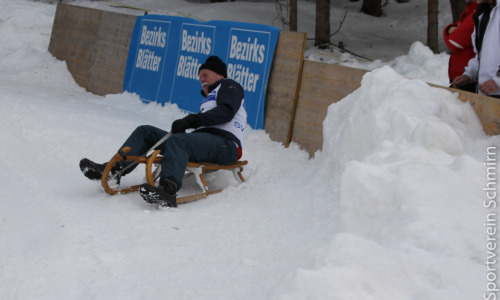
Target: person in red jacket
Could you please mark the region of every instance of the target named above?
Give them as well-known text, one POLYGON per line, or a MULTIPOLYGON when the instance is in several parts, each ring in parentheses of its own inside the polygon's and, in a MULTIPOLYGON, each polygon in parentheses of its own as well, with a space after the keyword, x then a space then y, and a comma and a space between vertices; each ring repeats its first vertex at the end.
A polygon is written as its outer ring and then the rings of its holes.
MULTIPOLYGON (((473 0, 466 0, 466 7, 458 22, 446 26, 443 31, 443 37, 445 42, 451 53, 449 63, 448 72, 450 83, 458 76, 462 75, 466 66, 467 66, 469 60, 475 56, 471 36, 474 30, 474 24, 473 17, 477 3, 473 0)), ((471 84, 461 87, 462 89, 473 92, 477 91, 475 87, 476 83, 471 83, 471 84)))

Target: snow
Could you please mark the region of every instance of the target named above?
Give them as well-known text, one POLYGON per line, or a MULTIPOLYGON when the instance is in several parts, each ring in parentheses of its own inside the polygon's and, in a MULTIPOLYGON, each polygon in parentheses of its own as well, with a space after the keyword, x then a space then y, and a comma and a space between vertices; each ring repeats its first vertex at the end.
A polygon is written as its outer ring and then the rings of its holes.
MULTIPOLYGON (((472 108, 448 91, 428 86, 424 81, 447 85, 447 53, 432 54, 417 37, 406 48, 406 53, 384 61, 381 53, 375 61, 367 62, 345 54, 308 49, 308 59, 325 60, 373 70, 365 75, 360 88, 329 108, 324 124, 324 147, 312 158, 295 143, 288 148, 274 141, 263 130, 250 130, 245 141, 244 158, 250 161, 244 172, 247 182, 238 185, 229 172, 209 174, 210 182, 227 187, 221 194, 175 208, 157 209, 144 202, 136 193, 112 196, 105 194, 98 183, 87 180, 79 172, 78 161, 83 157, 103 162, 110 158, 132 130, 138 125, 149 124, 167 129, 172 121, 185 115, 174 105, 143 104, 136 95, 125 93, 103 96, 90 94, 76 84, 62 61, 58 61, 47 52, 56 5, 24 0, 3 0, 0 15, 0 104, 0 138, 2 199, 0 204, 0 299, 419 299, 481 299, 495 283, 485 264, 497 256, 487 257, 488 228, 487 215, 496 216, 499 210, 487 205, 487 159, 498 159, 500 136, 486 136, 472 108)), ((239 2, 203 5, 178 0, 171 3, 173 8, 202 19, 222 19, 224 6, 241 7, 240 14, 244 22, 274 11, 274 4, 239 2), (254 14, 253 6, 263 13, 254 14)), ((299 1, 305 15, 315 15, 312 2, 299 1)), ((382 23, 408 27, 404 19, 390 21, 390 13, 382 23)), ((395 49, 401 49, 407 41, 393 36, 395 49)), ((130 180, 142 180, 144 175, 137 170, 130 180)), ((364 42, 374 45, 378 40, 367 35, 364 42)), ((340 4, 351 7, 356 4, 345 0, 340 4)), ((139 1, 124 1, 140 7, 139 1)), ((154 0, 148 0, 143 5, 153 5, 154 0)))

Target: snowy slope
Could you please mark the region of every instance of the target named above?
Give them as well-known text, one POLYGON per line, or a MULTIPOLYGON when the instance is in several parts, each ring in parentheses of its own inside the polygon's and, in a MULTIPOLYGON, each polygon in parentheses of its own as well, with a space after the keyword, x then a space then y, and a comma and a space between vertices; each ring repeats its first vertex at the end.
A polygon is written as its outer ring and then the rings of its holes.
MULTIPOLYGON (((107 196, 97 183, 89 181, 80 174, 77 163, 83 156, 102 162, 110 158, 132 130, 142 123, 169 129, 171 122, 184 114, 174 105, 144 105, 135 95, 124 93, 103 97, 90 94, 76 85, 63 62, 58 61, 47 52, 55 6, 26 0, 3 0, 0 15, 0 35, 4 42, 0 47, 0 154, 1 184, 0 219, 0 299, 355 299, 481 299, 487 287, 486 215, 498 211, 485 208, 486 165, 487 151, 500 148, 500 137, 487 137, 472 109, 447 91, 430 87, 420 79, 407 79, 405 71, 441 80, 447 63, 442 54, 430 56, 437 65, 432 67, 412 63, 412 57, 429 57, 428 49, 416 42, 409 54, 381 65, 365 76, 361 88, 330 108, 324 126, 324 148, 312 159, 296 145, 286 148, 270 139, 264 131, 250 131, 245 141, 244 158, 250 162, 245 171, 246 183, 238 185, 229 173, 212 173, 209 180, 229 186, 224 192, 201 201, 160 210, 147 204, 136 194, 107 196)), ((142 180, 143 175, 137 170, 130 180, 142 180)))

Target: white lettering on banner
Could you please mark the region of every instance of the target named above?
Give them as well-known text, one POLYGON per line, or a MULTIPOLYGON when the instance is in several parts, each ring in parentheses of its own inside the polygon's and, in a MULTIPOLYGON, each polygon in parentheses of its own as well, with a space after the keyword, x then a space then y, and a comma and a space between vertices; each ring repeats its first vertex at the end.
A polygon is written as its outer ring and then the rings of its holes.
POLYGON ((239 60, 252 62, 257 63, 263 63, 265 54, 266 48, 264 44, 259 44, 257 38, 254 38, 254 42, 252 44, 250 36, 246 42, 242 42, 238 40, 238 36, 234 35, 231 38, 230 58, 235 58, 239 60))
POLYGON ((234 64, 228 63, 228 77, 231 78, 237 82, 242 85, 243 89, 250 92, 255 92, 256 88, 260 75, 256 73, 249 72, 249 68, 244 66, 240 64, 234 64))
POLYGON ((201 64, 198 63, 198 59, 193 57, 189 56, 180 55, 179 58, 179 63, 178 63, 176 75, 180 77, 182 77, 190 79, 198 79, 198 70, 201 64))
POLYGON ((212 39, 204 36, 206 35, 202 31, 200 37, 198 31, 195 32, 195 35, 189 35, 187 30, 182 30, 182 39, 181 50, 194 53, 198 53, 206 55, 209 55, 211 51, 212 39))
POLYGON ((161 27, 157 28, 156 25, 153 30, 148 30, 148 26, 144 25, 143 26, 140 42, 141 46, 142 45, 165 48, 166 42, 166 32, 162 32, 162 28, 161 27))
POLYGON ((162 58, 160 56, 156 56, 154 52, 148 49, 139 49, 138 52, 136 64, 136 68, 157 72, 159 70, 159 66, 162 58))

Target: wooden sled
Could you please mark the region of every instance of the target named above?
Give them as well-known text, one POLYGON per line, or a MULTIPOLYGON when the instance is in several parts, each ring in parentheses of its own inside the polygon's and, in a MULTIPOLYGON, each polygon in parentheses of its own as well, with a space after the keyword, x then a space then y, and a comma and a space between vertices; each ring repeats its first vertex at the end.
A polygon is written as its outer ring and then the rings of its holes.
MULTIPOLYGON (((103 188, 108 194, 113 195, 120 193, 123 194, 137 191, 143 183, 126 187, 120 187, 120 176, 115 176, 111 175, 111 170, 116 163, 122 161, 134 162, 138 164, 145 163, 146 167, 145 171, 146 175, 146 182, 152 186, 156 186, 160 175, 160 165, 162 161, 162 156, 159 156, 161 150, 156 150, 149 156, 125 156, 132 149, 129 147, 123 147, 119 153, 115 154, 107 164, 101 178, 101 184, 103 188), (110 184, 114 182, 116 186, 111 187, 110 184)), ((199 162, 189 162, 186 171, 192 173, 196 176, 196 180, 203 192, 197 194, 179 197, 177 199, 177 204, 189 202, 206 198, 209 195, 221 192, 224 189, 210 190, 204 175, 208 172, 220 170, 225 170, 232 171, 236 179, 240 182, 244 182, 245 180, 242 174, 243 168, 249 162, 245 161, 238 161, 230 165, 222 165, 211 163, 199 162)))

